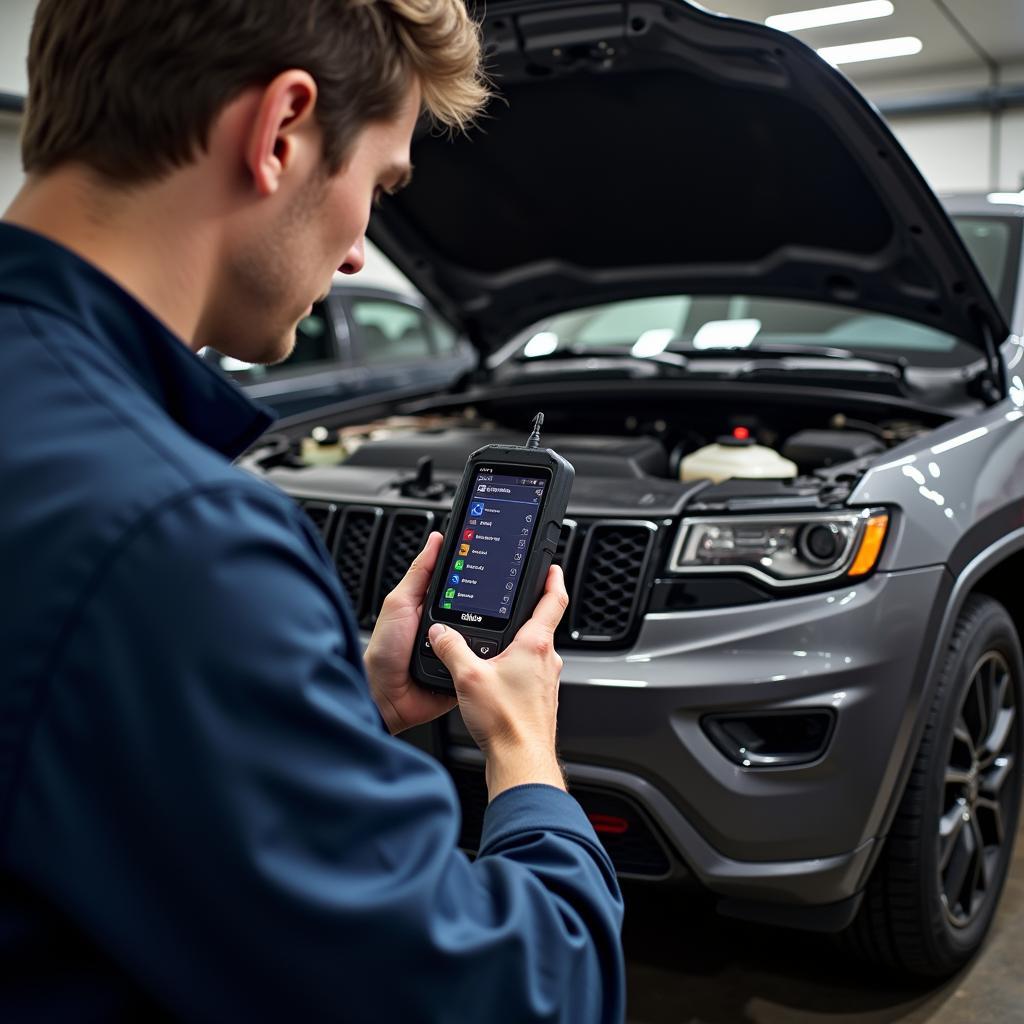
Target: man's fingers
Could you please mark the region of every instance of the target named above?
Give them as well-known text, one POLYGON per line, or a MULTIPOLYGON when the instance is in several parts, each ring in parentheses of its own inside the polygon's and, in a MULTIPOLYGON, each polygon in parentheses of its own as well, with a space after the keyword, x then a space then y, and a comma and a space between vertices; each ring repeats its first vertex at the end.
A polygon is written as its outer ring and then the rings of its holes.
POLYGON ((414 604, 419 604, 425 595, 431 576, 436 564, 443 538, 441 534, 435 531, 430 533, 424 547, 411 564, 405 575, 394 590, 404 597, 412 599, 414 604))
POLYGON ((537 605, 529 623, 540 626, 547 632, 553 635, 560 622, 568 604, 568 597, 564 583, 564 576, 560 567, 552 565, 549 570, 544 593, 537 605))
POLYGON ((428 633, 432 649, 456 679, 464 675, 478 664, 479 660, 471 651, 463 636, 456 630, 448 628, 441 624, 434 623, 428 633))

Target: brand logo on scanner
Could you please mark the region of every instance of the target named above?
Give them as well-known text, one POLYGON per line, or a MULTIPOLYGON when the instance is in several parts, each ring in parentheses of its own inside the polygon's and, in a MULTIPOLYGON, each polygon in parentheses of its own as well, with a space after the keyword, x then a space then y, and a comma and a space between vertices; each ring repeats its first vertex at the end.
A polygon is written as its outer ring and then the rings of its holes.
POLYGON ((473 613, 463 612, 460 617, 462 621, 474 622, 478 622, 482 621, 482 616, 473 613))

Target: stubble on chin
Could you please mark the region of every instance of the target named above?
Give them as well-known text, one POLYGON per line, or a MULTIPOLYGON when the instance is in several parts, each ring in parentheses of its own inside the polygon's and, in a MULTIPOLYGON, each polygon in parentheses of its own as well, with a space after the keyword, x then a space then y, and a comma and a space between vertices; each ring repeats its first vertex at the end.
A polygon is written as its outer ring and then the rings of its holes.
POLYGON ((273 343, 269 345, 265 353, 253 361, 261 365, 272 366, 285 361, 292 353, 295 347, 296 335, 294 327, 286 336, 278 339, 273 343))

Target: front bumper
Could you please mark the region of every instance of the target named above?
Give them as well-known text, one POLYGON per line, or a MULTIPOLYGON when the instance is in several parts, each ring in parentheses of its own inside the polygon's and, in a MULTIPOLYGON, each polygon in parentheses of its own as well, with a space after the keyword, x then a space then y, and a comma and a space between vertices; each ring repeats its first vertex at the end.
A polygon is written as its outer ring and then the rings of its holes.
MULTIPOLYGON (((736 608, 647 616, 635 645, 627 652, 591 656, 566 652, 560 697, 559 747, 572 783, 625 794, 643 810, 678 863, 712 892, 734 899, 814 907, 851 899, 863 887, 908 748, 918 708, 922 654, 928 652, 932 611, 942 592, 944 569, 937 567, 878 575, 844 589, 736 608), (782 768, 746 768, 729 760, 711 741, 700 723, 707 712, 834 708, 836 725, 825 753, 814 763, 782 768)), ((450 716, 448 756, 465 764, 476 756, 457 716, 450 716)))

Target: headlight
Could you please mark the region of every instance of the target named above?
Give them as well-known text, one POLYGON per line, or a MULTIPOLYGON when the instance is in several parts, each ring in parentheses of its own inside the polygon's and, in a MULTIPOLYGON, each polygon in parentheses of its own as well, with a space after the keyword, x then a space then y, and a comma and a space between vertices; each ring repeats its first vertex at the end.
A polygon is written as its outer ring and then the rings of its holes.
POLYGON ((684 519, 671 556, 669 571, 687 574, 720 573, 747 574, 777 588, 823 582, 842 577, 862 577, 875 567, 888 526, 889 515, 880 509, 860 512, 754 516, 748 515, 684 519))

